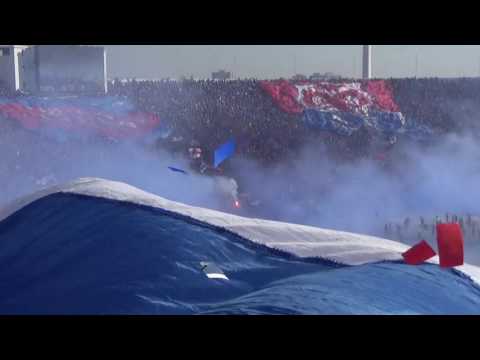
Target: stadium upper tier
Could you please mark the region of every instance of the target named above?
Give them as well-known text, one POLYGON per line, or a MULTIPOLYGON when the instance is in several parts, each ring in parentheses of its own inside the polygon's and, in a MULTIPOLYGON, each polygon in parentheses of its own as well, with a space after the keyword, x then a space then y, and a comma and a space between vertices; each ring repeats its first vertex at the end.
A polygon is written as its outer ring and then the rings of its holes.
POLYGON ((311 140, 321 140, 347 157, 354 157, 373 153, 383 152, 401 139, 428 141, 442 133, 457 131, 473 126, 480 92, 480 79, 401 79, 396 80, 371 80, 367 81, 341 80, 322 82, 275 80, 271 81, 245 80, 223 81, 116 81, 111 84, 108 97, 74 98, 37 98, 24 95, 0 93, 0 117, 17 121, 22 127, 63 138, 67 135, 98 135, 108 138, 119 139, 145 137, 172 147, 181 147, 182 151, 193 143, 200 145, 208 156, 220 144, 233 137, 237 141, 239 153, 269 162, 277 160, 311 140))

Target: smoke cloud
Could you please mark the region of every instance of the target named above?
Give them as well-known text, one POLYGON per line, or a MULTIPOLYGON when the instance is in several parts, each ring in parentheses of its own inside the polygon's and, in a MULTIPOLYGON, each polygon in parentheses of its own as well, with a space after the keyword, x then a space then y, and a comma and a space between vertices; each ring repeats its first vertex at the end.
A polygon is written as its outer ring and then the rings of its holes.
POLYGON ((467 214, 478 214, 480 174, 480 145, 473 137, 466 135, 449 135, 438 139, 435 143, 427 148, 411 143, 399 146, 388 161, 393 166, 387 169, 376 160, 363 160, 349 164, 339 165, 329 159, 321 146, 311 144, 306 146, 300 156, 273 168, 265 169, 252 162, 239 159, 235 160, 235 167, 239 174, 241 187, 248 188, 253 196, 264 204, 263 215, 279 220, 383 236, 384 226, 387 222, 422 216, 433 218, 446 213, 467 214))
POLYGON ((0 148, 2 160, 0 167, 0 207, 18 197, 38 190, 44 187, 63 183, 81 177, 99 177, 124 182, 174 201, 221 210, 225 207, 223 196, 214 179, 196 174, 189 170, 187 158, 180 156, 175 156, 164 151, 146 149, 143 145, 132 143, 107 144, 91 141, 86 142, 74 141, 59 142, 21 129, 13 129, 7 134, 0 135, 0 148), (189 175, 170 171, 168 165, 187 170, 189 175))
MULTIPOLYGON (((67 141, 59 143, 21 129, 16 128, 0 135, 0 148, 2 160, 0 164, 0 205, 54 183, 61 183, 80 177, 100 177, 124 182, 174 201, 226 211, 233 211, 230 201, 248 192, 250 207, 245 202, 240 210, 242 215, 310 225, 385 237, 384 225, 389 222, 401 221, 408 216, 416 223, 421 215, 431 222, 434 218, 445 214, 478 215, 480 200, 480 144, 473 135, 461 134, 444 136, 428 147, 412 144, 399 144, 388 161, 392 165, 387 168, 374 160, 361 160, 354 163, 340 165, 329 158, 321 144, 306 144, 300 155, 285 161, 279 165, 266 168, 253 161, 237 156, 230 160, 236 182, 198 175, 188 170, 188 159, 157 150, 149 150, 139 145, 127 143, 109 145, 92 142, 67 141), (189 171, 189 175, 172 172, 167 166, 174 166, 189 171)), ((421 240, 413 233, 402 240, 412 243, 421 240)))

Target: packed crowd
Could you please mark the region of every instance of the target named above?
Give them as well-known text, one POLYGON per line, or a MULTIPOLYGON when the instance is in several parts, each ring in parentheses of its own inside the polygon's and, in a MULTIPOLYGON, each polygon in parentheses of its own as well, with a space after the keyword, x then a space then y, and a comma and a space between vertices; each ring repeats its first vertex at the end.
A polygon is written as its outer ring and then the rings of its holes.
POLYGON ((390 80, 394 93, 396 101, 405 116, 409 119, 414 119, 430 127, 445 132, 449 132, 453 131, 458 132, 476 125, 480 101, 480 78, 447 79, 429 78, 427 79, 394 79, 390 80))
POLYGON ((203 148, 205 156, 211 157, 216 147, 231 138, 235 138, 239 152, 244 156, 253 158, 265 164, 271 164, 283 159, 301 149, 303 145, 310 142, 323 143, 332 156, 344 159, 351 159, 361 156, 366 156, 371 149, 388 145, 383 139, 377 143, 373 135, 365 128, 348 138, 320 131, 311 131, 303 125, 300 115, 286 113, 279 108, 268 94, 263 91, 256 80, 213 81, 209 80, 194 81, 190 80, 179 82, 166 80, 162 81, 122 82, 116 81, 109 85, 109 93, 116 95, 126 96, 135 101, 142 110, 153 112, 160 116, 165 125, 173 130, 167 145, 172 147, 199 144, 203 148))
MULTIPOLYGON (((154 113, 161 118, 163 134, 157 144, 172 151, 180 151, 186 154, 201 148, 202 158, 207 163, 212 163, 213 152, 217 147, 233 137, 237 144, 237 153, 248 158, 252 158, 267 165, 274 164, 296 154, 306 143, 322 144, 332 158, 343 160, 353 160, 363 156, 382 160, 397 143, 397 139, 385 139, 365 128, 356 132, 351 136, 342 136, 327 132, 311 130, 305 127, 301 119, 301 115, 291 114, 281 110, 260 86, 257 80, 248 80, 216 81, 211 80, 113 81, 109 84, 109 94, 127 97, 135 103, 140 110, 154 113)), ((476 104, 480 103, 480 79, 391 79, 390 81, 396 102, 407 119, 413 119, 439 131, 457 131, 468 121, 474 120, 478 113, 476 104)), ((8 92, 0 86, 0 97, 10 97, 15 95, 8 92)))
MULTIPOLYGON (((153 150, 158 146, 189 156, 202 173, 208 164, 213 164, 213 151, 231 138, 236 140, 238 154, 244 157, 252 158, 267 166, 272 165, 295 156, 307 144, 321 144, 331 157, 341 160, 354 160, 360 157, 368 157, 383 160, 381 156, 397 146, 397 141, 388 142, 366 128, 362 128, 351 136, 341 136, 321 131, 313 131, 303 126, 300 115, 290 114, 280 109, 268 94, 262 90, 257 80, 237 80, 229 81, 193 80, 175 81, 166 80, 162 81, 114 81, 109 84, 109 95, 128 97, 141 110, 154 113, 160 117, 162 126, 161 133, 156 139, 153 150)), ((472 124, 478 114, 477 107, 480 102, 480 79, 402 79, 390 80, 396 102, 407 119, 413 119, 439 131, 458 131, 472 124)), ((2 156, 0 175, 7 177, 18 174, 26 183, 39 182, 43 186, 55 180, 47 177, 56 172, 55 166, 70 156, 68 146, 50 141, 46 141, 30 132, 20 132, 15 123, 0 117, 0 149, 2 156), (21 166, 36 155, 27 153, 32 149, 48 156, 49 161, 40 163, 33 171, 24 171, 21 166), (36 147, 25 146, 34 141, 39 142, 36 147), (31 177, 27 179, 23 173, 31 177)), ((420 218, 385 225, 384 234, 387 238, 402 240, 433 236, 436 220, 428 222, 420 218)), ((480 220, 458 217, 468 239, 480 239, 480 220)), ((0 97, 21 96, 7 91, 0 86, 0 97)), ((235 175, 228 162, 224 166, 226 174, 235 175)))
POLYGON ((421 216, 414 218, 406 217, 403 221, 395 222, 391 222, 384 225, 384 236, 390 239, 402 241, 419 242, 417 241, 424 240, 435 241, 436 237, 436 225, 443 223, 458 223, 461 227, 465 242, 480 242, 480 219, 471 215, 471 214, 464 215, 448 214, 448 213, 443 216, 437 216, 432 218, 428 218, 421 216))
POLYGON ((156 113, 167 127, 173 130, 170 139, 171 146, 181 146, 193 144, 200 144, 206 156, 211 157, 213 152, 217 147, 232 137, 236 140, 238 151, 245 155, 270 162, 281 157, 288 151, 299 147, 308 134, 295 117, 278 109, 268 95, 261 92, 256 80, 220 81, 193 81, 188 80, 181 82, 170 81, 148 82, 115 82, 109 86, 109 93, 116 95, 124 95, 134 100, 141 109, 156 113))
MULTIPOLYGON (((185 80, 180 82, 167 80, 163 81, 122 82, 116 81, 109 85, 110 94, 127 96, 136 102, 141 109, 156 113, 172 130, 169 145, 183 147, 193 144, 200 144, 206 156, 210 156, 217 146, 233 137, 237 140, 239 152, 243 155, 270 164, 296 153, 304 144, 311 142, 324 144, 331 156, 345 160, 366 157, 382 158, 396 143, 398 139, 385 139, 364 128, 349 137, 341 136, 320 131, 312 131, 304 127, 299 115, 289 114, 279 109, 270 97, 261 88, 256 80, 213 81, 209 80, 185 80)), ((390 80, 395 100, 408 121, 415 121, 433 130, 438 134, 455 131, 461 131, 475 124, 480 96, 480 79, 394 79, 390 80)))

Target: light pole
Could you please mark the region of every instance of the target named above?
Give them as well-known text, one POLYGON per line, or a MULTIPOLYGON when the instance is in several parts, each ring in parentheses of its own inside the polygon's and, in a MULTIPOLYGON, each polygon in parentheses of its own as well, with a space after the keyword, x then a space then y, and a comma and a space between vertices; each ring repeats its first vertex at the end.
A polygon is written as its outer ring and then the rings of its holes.
POLYGON ((371 56, 372 50, 371 45, 363 45, 363 79, 370 79, 372 75, 372 61, 371 56))
POLYGON ((415 74, 415 78, 419 77, 418 76, 418 52, 416 55, 416 63, 415 74))

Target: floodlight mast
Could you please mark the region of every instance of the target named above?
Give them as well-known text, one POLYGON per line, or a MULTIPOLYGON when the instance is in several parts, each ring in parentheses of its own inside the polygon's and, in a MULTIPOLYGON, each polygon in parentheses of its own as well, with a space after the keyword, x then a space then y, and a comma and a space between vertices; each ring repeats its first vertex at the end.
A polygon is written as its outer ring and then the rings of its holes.
POLYGON ((363 79, 371 79, 372 73, 372 60, 371 56, 372 52, 372 46, 370 45, 363 45, 363 79))

